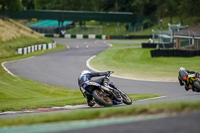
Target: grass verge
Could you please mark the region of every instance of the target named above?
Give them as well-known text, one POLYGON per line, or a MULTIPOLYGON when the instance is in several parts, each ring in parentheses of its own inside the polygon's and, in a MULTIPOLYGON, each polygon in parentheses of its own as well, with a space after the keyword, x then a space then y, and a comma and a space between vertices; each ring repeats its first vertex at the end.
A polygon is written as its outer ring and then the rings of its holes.
MULTIPOLYGON (((0 68, 0 112, 11 111, 21 110, 26 109, 33 109, 41 107, 47 107, 58 106, 71 105, 82 104, 86 103, 86 101, 79 90, 74 90, 62 87, 60 87, 50 86, 39 83, 25 79, 17 77, 14 77, 9 74, 1 67, 0 68)), ((0 64, 2 64, 2 62, 21 59, 26 58, 32 56, 34 56, 56 51, 66 49, 66 45, 57 45, 57 48, 49 50, 41 51, 34 52, 26 55, 18 55, 15 50, 18 47, 23 47, 29 45, 48 42, 50 42, 53 40, 46 38, 42 38, 36 39, 24 37, 2 43, 0 47, 2 48, 0 51, 1 54, 0 59, 0 64), (2 52, 5 51, 7 52, 2 52)), ((155 97, 160 95, 145 94, 141 95, 137 94, 139 95, 132 95, 130 96, 134 98, 134 100, 143 99, 150 97, 155 97)))
MULTIPOLYGON (((25 79, 17 77, 14 77, 10 75, 1 67, 0 68, 0 112, 8 111, 13 110, 20 110, 28 108, 48 107, 55 106, 60 106, 68 104, 78 104, 83 103, 85 102, 81 95, 79 91, 65 88, 59 87, 50 86, 39 83, 25 79), (74 97, 66 97, 69 96, 71 95, 74 97)), ((57 48, 49 50, 41 51, 39 51, 25 55, 17 55, 15 51, 15 48, 30 45, 36 44, 38 43, 51 42, 52 40, 44 38, 36 39, 32 38, 22 37, 23 38, 19 38, 16 40, 12 40, 7 42, 1 43, 1 48, 0 64, 5 61, 15 60, 20 59, 26 58, 32 56, 40 55, 45 53, 52 52, 64 49, 66 49, 66 46, 62 45, 57 45, 57 48), (3 51, 8 51, 6 52, 1 52, 3 51)))
POLYGON ((185 67, 186 69, 193 70, 199 72, 200 72, 200 67, 199 69, 200 64, 199 59, 200 61, 200 57, 160 57, 152 58, 150 54, 150 49, 135 48, 131 48, 130 46, 138 46, 134 44, 113 44, 113 47, 106 50, 98 55, 94 59, 90 61, 90 65, 94 68, 101 71, 112 70, 114 70, 116 75, 133 78, 150 80, 167 81, 177 81, 178 69, 181 67, 185 67), (128 46, 129 48, 125 48, 128 46))
POLYGON ((177 103, 162 103, 141 105, 133 106, 116 107, 106 108, 95 108, 97 109, 92 108, 83 110, 73 110, 66 113, 51 114, 45 115, 31 115, 13 118, 1 118, 0 121, 0 127, 10 126, 19 125, 27 125, 39 123, 56 122, 63 121, 67 121, 84 120, 99 119, 113 117, 131 116, 138 115, 154 114, 163 113, 183 112, 194 111, 200 110, 200 102, 179 102, 177 103))

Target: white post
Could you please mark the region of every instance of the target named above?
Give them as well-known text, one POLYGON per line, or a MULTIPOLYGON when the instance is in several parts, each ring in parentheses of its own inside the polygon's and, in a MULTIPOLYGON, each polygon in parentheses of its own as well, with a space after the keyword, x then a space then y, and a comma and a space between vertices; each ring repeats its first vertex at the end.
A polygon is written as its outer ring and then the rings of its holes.
POLYGON ((37 48, 38 45, 33 46, 35 47, 35 51, 39 50, 37 48))
POLYGON ((105 40, 106 39, 106 35, 102 35, 102 39, 105 40))
POLYGON ((24 54, 27 54, 27 47, 25 47, 24 50, 24 54))
POLYGON ((46 50, 46 44, 43 44, 43 50, 46 50))
POLYGON ((96 35, 94 34, 89 34, 88 38, 91 39, 95 39, 96 37, 96 35))
POLYGON ((31 51, 31 46, 28 46, 28 53, 32 52, 31 51))
POLYGON ((18 48, 18 53, 21 54, 22 54, 22 48, 18 48))
POLYGON ((48 46, 49 49, 52 49, 52 43, 49 43, 48 46))
POLYGON ((41 46, 43 45, 39 44, 38 46, 38 50, 41 50, 41 46))
POLYGON ((65 38, 71 39, 69 38, 71 38, 71 34, 65 34, 65 38))
POLYGON ((34 44, 32 47, 32 52, 36 51, 35 50, 34 44))
POLYGON ((77 34, 76 37, 76 39, 83 39, 83 34, 77 34))

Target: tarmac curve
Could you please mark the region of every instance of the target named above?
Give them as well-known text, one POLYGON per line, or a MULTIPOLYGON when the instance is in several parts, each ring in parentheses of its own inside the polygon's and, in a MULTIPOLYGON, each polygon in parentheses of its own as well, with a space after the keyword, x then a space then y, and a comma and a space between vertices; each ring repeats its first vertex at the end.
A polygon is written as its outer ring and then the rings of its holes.
MULTIPOLYGON (((57 86, 62 86, 73 89, 79 89, 77 84, 77 80, 79 75, 81 71, 85 69, 89 69, 86 64, 86 61, 91 57, 98 54, 108 48, 110 43, 139 43, 141 42, 127 41, 114 41, 92 40, 86 40, 64 39, 54 39, 57 43, 67 45, 68 45, 70 49, 57 52, 47 54, 30 58, 14 61, 4 63, 3 66, 9 71, 16 76, 22 77, 39 82, 46 84, 57 86)), ((161 132, 177 132, 183 133, 191 131, 197 133, 198 129, 199 113, 190 113, 190 114, 167 118, 152 120, 148 120, 137 122, 132 122, 125 124, 117 124, 102 126, 96 126, 96 127, 67 131, 62 131, 58 130, 54 132, 83 132, 98 132, 96 133, 105 132, 146 132, 150 133, 161 132)), ((191 91, 186 91, 176 82, 164 82, 132 80, 114 77, 109 78, 122 90, 129 94, 140 94, 149 93, 160 94, 164 96, 158 99, 152 99, 134 102, 134 104, 138 104, 150 102, 158 102, 191 101, 195 101, 200 100, 199 94, 191 91)), ((6 128, 7 131, 10 128, 6 128)))
MULTIPOLYGON (((25 59, 14 61, 4 63, 4 67, 10 71, 14 75, 32 80, 46 84, 51 85, 57 86, 61 86, 73 89, 79 89, 78 87, 77 80, 82 70, 89 69, 86 64, 87 60, 91 57, 100 53, 109 47, 110 43, 142 43, 139 41, 127 41, 97 40, 75 39, 54 39, 57 43, 67 45, 70 49, 61 51, 33 57, 25 59)), ((200 100, 199 94, 191 91, 185 91, 183 87, 182 87, 176 82, 167 82, 145 81, 124 79, 115 77, 110 77, 110 80, 116 84, 119 88, 129 94, 142 94, 147 93, 160 94, 164 96, 159 99, 152 99, 150 102, 157 101, 161 102, 170 101, 189 101, 200 100)), ((150 101, 146 101, 144 102, 148 102, 150 101)), ((137 104, 137 102, 134 103, 137 104)))

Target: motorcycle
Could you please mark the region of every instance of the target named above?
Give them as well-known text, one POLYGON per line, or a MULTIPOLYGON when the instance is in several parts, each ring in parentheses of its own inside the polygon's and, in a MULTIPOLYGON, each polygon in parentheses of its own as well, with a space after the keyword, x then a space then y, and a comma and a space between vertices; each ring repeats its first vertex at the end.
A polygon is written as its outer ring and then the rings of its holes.
POLYGON ((191 89, 195 92, 200 92, 200 80, 199 73, 193 71, 185 70, 185 68, 181 67, 179 70, 179 75, 178 77, 179 83, 181 86, 185 85, 185 89, 187 92, 190 88, 191 89))
POLYGON ((116 105, 124 103, 128 105, 130 105, 132 104, 132 100, 131 99, 126 93, 122 91, 113 84, 108 78, 110 75, 111 74, 115 72, 113 71, 111 71, 109 75, 107 75, 103 78, 96 80, 89 81, 85 82, 82 86, 84 90, 85 89, 87 94, 92 95, 94 98, 95 102, 101 106, 110 107, 108 106, 116 105))

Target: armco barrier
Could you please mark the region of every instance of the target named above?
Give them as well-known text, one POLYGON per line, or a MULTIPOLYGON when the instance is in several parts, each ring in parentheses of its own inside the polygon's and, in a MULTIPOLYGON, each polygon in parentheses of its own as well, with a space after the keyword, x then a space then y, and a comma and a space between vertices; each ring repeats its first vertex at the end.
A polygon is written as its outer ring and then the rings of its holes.
POLYGON ((189 57, 200 56, 200 50, 151 50, 151 57, 189 57))
POLYGON ((34 46, 29 46, 22 48, 18 48, 18 50, 17 50, 19 54, 23 54, 22 55, 30 53, 37 51, 50 49, 55 48, 56 48, 56 42, 52 43, 44 44, 32 45, 34 46))
POLYGON ((141 45, 142 45, 142 48, 157 48, 158 47, 158 48, 173 48, 174 47, 174 44, 173 43, 164 43, 164 44, 161 44, 161 43, 142 43, 141 45), (159 45, 157 46, 157 45, 159 45), (163 45, 165 45, 163 46, 163 45), (159 46, 159 47, 158 46, 159 46))

